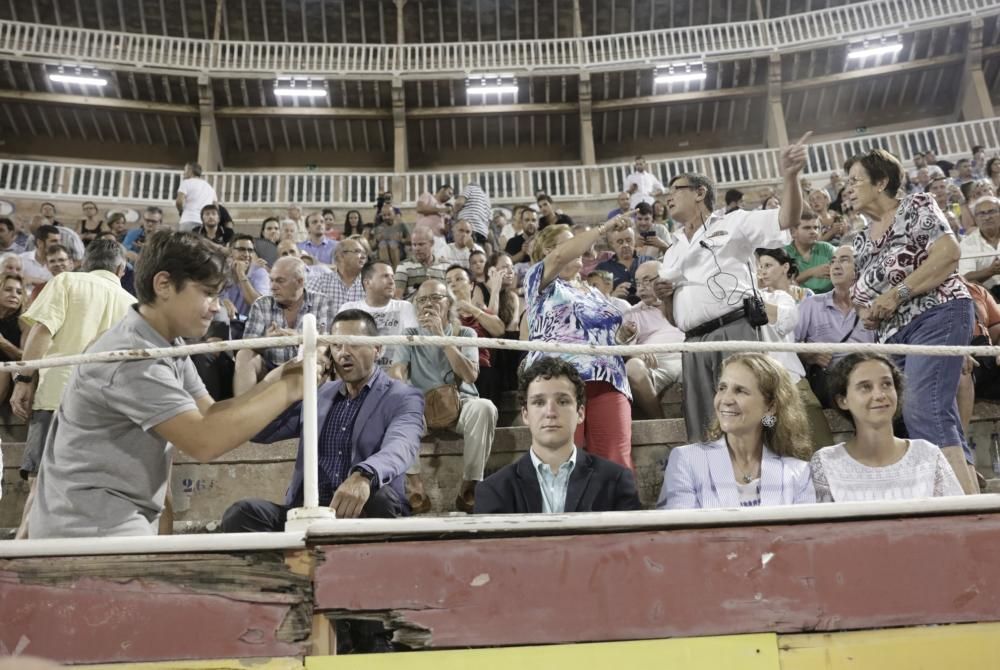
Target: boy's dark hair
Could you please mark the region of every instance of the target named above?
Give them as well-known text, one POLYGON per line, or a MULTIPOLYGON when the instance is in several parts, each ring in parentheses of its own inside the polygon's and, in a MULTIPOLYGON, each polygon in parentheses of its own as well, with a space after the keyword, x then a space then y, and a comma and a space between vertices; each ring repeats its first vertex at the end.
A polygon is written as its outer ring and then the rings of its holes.
POLYGON ((4 227, 13 232, 15 229, 15 225, 11 219, 7 217, 0 217, 0 227, 4 227))
POLYGON ((358 321, 364 324, 365 335, 375 337, 380 335, 377 324, 371 314, 359 309, 349 309, 340 312, 335 316, 331 324, 331 333, 332 331, 332 325, 339 322, 352 321, 358 321))
POLYGON ((253 236, 245 233, 236 233, 230 243, 230 247, 232 247, 239 241, 249 241, 254 244, 254 240, 253 236))
POLYGON ((861 352, 849 354, 832 366, 827 374, 827 386, 830 396, 834 400, 833 408, 840 414, 854 425, 853 417, 849 411, 841 409, 836 402, 836 398, 846 396, 850 374, 859 364, 869 361, 875 361, 883 363, 889 367, 892 377, 897 396, 897 406, 894 419, 899 418, 902 414, 902 407, 904 388, 903 372, 889 358, 881 354, 861 352))
POLYGON ((560 358, 547 356, 538 360, 518 375, 518 389, 517 398, 519 407, 525 407, 527 403, 527 394, 530 384, 540 377, 547 380, 561 377, 569 380, 575 389, 575 397, 578 408, 585 405, 586 397, 585 385, 574 365, 560 358))
POLYGON ((134 286, 139 305, 152 305, 157 301, 152 279, 160 272, 167 272, 175 289, 181 292, 190 281, 220 291, 228 276, 228 250, 215 244, 203 236, 188 232, 176 232, 162 229, 146 239, 143 249, 135 268, 134 286))
POLYGON ((61 235, 59 228, 53 225, 46 224, 38 227, 33 236, 36 241, 43 241, 53 234, 62 236, 61 235))
POLYGON ((553 200, 549 195, 544 193, 540 193, 536 199, 536 203, 544 201, 548 202, 549 204, 553 204, 553 200))
POLYGON ((725 194, 725 202, 726 206, 738 203, 744 196, 743 192, 736 189, 729 189, 725 194))
POLYGON ((46 257, 62 252, 67 254, 68 257, 72 257, 72 255, 67 247, 61 244, 51 244, 46 247, 45 253, 46 257))
POLYGON ((653 216, 653 208, 649 203, 642 201, 635 207, 637 215, 646 216, 653 216))

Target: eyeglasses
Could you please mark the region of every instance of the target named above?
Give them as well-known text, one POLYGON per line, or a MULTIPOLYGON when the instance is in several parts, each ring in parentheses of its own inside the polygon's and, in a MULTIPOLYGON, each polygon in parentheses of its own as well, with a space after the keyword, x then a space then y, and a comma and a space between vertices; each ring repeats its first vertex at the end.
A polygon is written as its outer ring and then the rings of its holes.
POLYGON ((975 216, 984 218, 996 216, 1000 214, 1000 210, 996 209, 989 209, 987 210, 978 210, 975 212, 975 216))
POLYGON ((424 305, 432 303, 437 303, 442 302, 448 299, 448 296, 440 294, 432 294, 424 296, 415 299, 415 304, 420 305, 424 305))
POLYGON ((676 194, 678 190, 691 189, 697 189, 698 187, 694 185, 674 185, 669 188, 666 193, 668 197, 676 194))

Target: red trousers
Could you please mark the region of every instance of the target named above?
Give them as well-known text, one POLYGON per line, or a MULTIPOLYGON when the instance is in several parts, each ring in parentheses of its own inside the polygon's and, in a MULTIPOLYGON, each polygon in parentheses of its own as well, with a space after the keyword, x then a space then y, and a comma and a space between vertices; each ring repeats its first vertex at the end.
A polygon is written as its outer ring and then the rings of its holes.
POLYGON ((634 471, 631 455, 631 435, 632 419, 631 404, 627 397, 609 383, 600 381, 598 382, 586 382, 586 398, 585 421, 576 428, 575 443, 590 453, 619 464, 634 471))

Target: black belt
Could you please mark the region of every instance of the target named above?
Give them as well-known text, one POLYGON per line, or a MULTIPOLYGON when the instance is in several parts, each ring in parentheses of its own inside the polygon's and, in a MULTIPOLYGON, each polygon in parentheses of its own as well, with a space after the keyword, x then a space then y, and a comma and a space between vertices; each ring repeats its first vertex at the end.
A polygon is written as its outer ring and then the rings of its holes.
POLYGON ((685 338, 689 339, 706 335, 724 326, 745 318, 745 310, 741 308, 720 317, 710 320, 690 330, 685 332, 685 338))

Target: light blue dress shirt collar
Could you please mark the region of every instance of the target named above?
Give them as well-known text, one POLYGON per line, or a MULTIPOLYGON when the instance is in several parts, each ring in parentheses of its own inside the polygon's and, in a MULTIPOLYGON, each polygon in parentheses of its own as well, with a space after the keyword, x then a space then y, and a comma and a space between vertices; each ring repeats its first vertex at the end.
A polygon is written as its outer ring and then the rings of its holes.
POLYGON ((576 464, 577 450, 575 444, 568 460, 560 465, 557 474, 553 474, 552 470, 549 465, 540 460, 533 450, 529 448, 529 453, 536 473, 542 497, 542 513, 563 513, 565 509, 565 503, 567 495, 569 481, 576 464))

